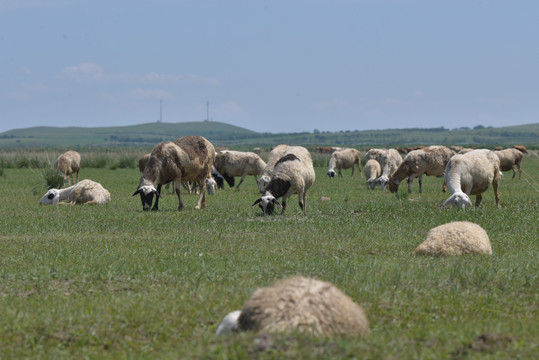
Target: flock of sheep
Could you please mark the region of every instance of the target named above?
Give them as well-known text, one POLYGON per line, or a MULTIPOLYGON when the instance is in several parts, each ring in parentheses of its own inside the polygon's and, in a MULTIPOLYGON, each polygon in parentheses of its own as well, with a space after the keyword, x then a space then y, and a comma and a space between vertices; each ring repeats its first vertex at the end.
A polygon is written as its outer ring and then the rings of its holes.
MULTIPOLYGON (((252 204, 259 206, 265 215, 271 215, 278 206, 285 212, 287 200, 297 193, 300 208, 306 212, 306 193, 316 180, 312 158, 308 150, 300 146, 278 145, 271 150, 266 164, 256 153, 225 150, 217 152, 208 140, 200 136, 186 136, 177 140, 158 143, 151 153, 140 159, 139 165, 142 175, 134 195, 140 195, 143 210, 157 210, 162 186, 171 183, 179 201, 178 210, 183 210, 181 188, 197 187, 199 192, 198 209, 206 207, 206 192, 213 193, 216 187, 223 187, 225 179, 232 188, 235 176, 241 178, 235 189, 238 189, 246 176, 253 175, 262 195, 252 204)), ((240 310, 229 313, 218 327, 217 334, 242 331, 278 332, 299 331, 321 336, 366 336, 369 332, 369 324, 363 309, 331 283, 298 276, 279 281, 272 286, 256 290, 240 310)), ((462 149, 459 153, 444 146, 430 146, 408 152, 404 160, 396 149, 371 149, 366 153, 364 171, 367 187, 374 190, 377 185, 396 193, 401 182, 406 179, 409 193, 414 177, 419 179, 419 192, 422 192, 422 175, 443 177, 451 196, 445 201, 444 206, 473 206, 469 195, 476 195, 475 207, 480 205, 483 193, 492 184, 496 202, 499 207, 498 183, 502 171, 513 170, 513 179, 518 168, 520 178, 523 149, 507 149, 499 151, 462 149)), ((416 248, 415 254, 456 255, 468 253, 492 254, 490 242, 485 231, 478 225, 467 222, 451 222, 430 230, 425 241, 416 248)), ((41 198, 40 204, 58 204, 64 199, 70 204, 104 204, 110 202, 110 193, 99 184, 90 180, 77 181, 80 168, 80 154, 69 150, 58 158, 57 167, 66 180, 70 179, 72 185, 64 189, 51 189, 41 198), (72 179, 75 173, 77 182, 72 179)), ((361 155, 357 149, 339 149, 332 153, 327 174, 330 178, 342 175, 342 169, 353 169, 357 165, 361 175, 361 155)))

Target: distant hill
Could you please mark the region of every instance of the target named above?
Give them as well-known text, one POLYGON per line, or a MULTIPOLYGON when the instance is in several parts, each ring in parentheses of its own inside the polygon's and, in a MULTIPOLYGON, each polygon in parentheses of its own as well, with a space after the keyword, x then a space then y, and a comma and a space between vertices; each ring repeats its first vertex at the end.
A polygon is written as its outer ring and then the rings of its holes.
POLYGON ((269 146, 282 143, 307 145, 368 146, 424 145, 429 144, 456 145, 470 146, 491 145, 499 146, 518 144, 523 144, 532 148, 539 148, 539 123, 497 128, 477 126, 472 129, 464 128, 450 130, 443 128, 391 129, 381 130, 325 132, 277 133, 260 133, 224 123, 206 122, 165 123, 152 123, 128 126, 91 128, 75 127, 36 127, 12 130, 0 134, 0 148, 32 148, 103 147, 153 147, 156 143, 194 134, 204 136, 217 146, 269 146))

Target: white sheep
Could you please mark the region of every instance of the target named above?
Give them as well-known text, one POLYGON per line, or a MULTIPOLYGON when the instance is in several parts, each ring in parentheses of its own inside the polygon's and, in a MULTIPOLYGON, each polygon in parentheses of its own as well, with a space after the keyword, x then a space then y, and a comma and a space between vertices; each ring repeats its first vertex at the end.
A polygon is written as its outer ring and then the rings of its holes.
POLYGON ((256 183, 258 183, 257 175, 262 175, 267 164, 260 158, 260 156, 253 152, 246 152, 226 150, 216 154, 214 166, 219 173, 224 176, 227 175, 231 177, 239 176, 241 178, 235 189, 238 189, 247 175, 253 175, 255 179, 256 183))
POLYGON ((354 148, 341 149, 343 150, 334 151, 331 156, 329 162, 329 166, 327 174, 330 178, 334 177, 336 173, 334 169, 337 168, 338 170, 338 176, 342 177, 341 169, 352 169, 351 176, 353 176, 356 163, 361 174, 361 156, 360 151, 354 148))
POLYGON ((315 180, 315 173, 311 156, 306 148, 299 146, 295 146, 288 149, 286 154, 276 163, 271 180, 266 187, 262 196, 254 202, 253 206, 258 204, 265 214, 272 215, 275 205, 281 206, 283 214, 285 212, 287 199, 293 194, 298 193, 299 204, 300 208, 305 212, 306 208, 306 196, 307 190, 311 187, 315 180), (280 196, 282 200, 282 206, 277 200, 280 196))
POLYGON ((281 144, 276 146, 272 149, 268 155, 268 160, 262 176, 261 177, 258 182, 259 191, 262 193, 265 191, 265 188, 270 181, 273 174, 273 172, 276 162, 282 157, 284 152, 290 147, 284 144, 281 144))
MULTIPOLYGON (((411 193, 411 184, 414 178, 419 177, 419 193, 422 193, 422 175, 433 176, 443 176, 447 164, 450 159, 456 152, 444 146, 431 146, 420 149, 411 151, 406 156, 395 172, 393 172, 389 178, 389 190, 393 193, 397 192, 400 182, 405 179, 408 179, 408 193, 411 193)), ((442 190, 445 192, 445 182, 442 190)))
POLYGON ((515 148, 509 148, 504 150, 494 151, 494 152, 498 157, 500 161, 500 171, 506 171, 513 170, 513 174, 512 179, 514 179, 516 172, 515 167, 518 168, 519 176, 520 180, 522 172, 521 165, 522 160, 523 156, 523 153, 515 148))
POLYGON ((455 205, 464 209, 467 205, 472 206, 469 195, 476 195, 476 201, 475 206, 478 207, 482 200, 482 195, 492 183, 497 207, 500 200, 498 190, 500 161, 493 151, 482 149, 468 152, 464 154, 458 154, 452 157, 446 166, 445 175, 445 181, 450 192, 451 196, 445 201, 444 206, 451 206, 455 205))
POLYGON ((217 330, 218 335, 225 334, 230 332, 251 331, 267 333, 300 332, 310 335, 323 337, 364 336, 369 334, 369 324, 364 309, 356 303, 331 283, 299 276, 281 280, 269 287, 257 289, 247 301, 241 311, 235 311, 227 315, 217 330))
POLYGON ((380 184, 380 188, 384 190, 391 174, 396 170, 402 161, 402 157, 396 149, 386 149, 382 148, 380 149, 371 149, 366 153, 365 158, 366 161, 373 159, 377 161, 380 165, 382 170, 382 174, 376 179, 375 183, 380 184))
POLYGON ((381 176, 381 167, 377 160, 371 159, 369 159, 365 165, 364 167, 364 171, 366 179, 367 188, 369 188, 374 189, 376 184, 376 179, 381 176))
POLYGON ((429 230, 425 241, 415 249, 414 253, 420 255, 444 255, 458 255, 474 253, 481 254, 492 254, 491 244, 488 236, 485 230, 480 226, 471 222, 465 221, 457 221, 441 225, 429 230))
POLYGON ((196 209, 200 209, 206 207, 206 188, 204 185, 205 180, 211 177, 211 167, 215 159, 215 150, 213 145, 206 139, 200 136, 186 136, 174 141, 161 142, 154 147, 149 160, 145 168, 138 187, 133 196, 140 194, 143 210, 148 210, 151 208, 154 196, 157 196, 152 210, 158 210, 158 201, 160 196, 161 186, 170 181, 174 181, 174 188, 179 200, 178 210, 181 211, 184 206, 181 197, 181 182, 195 181, 201 190, 196 209))
POLYGON ((70 184, 75 184, 73 174, 77 174, 76 175, 77 182, 79 182, 79 174, 81 163, 81 158, 79 153, 75 151, 71 150, 62 154, 57 158, 56 162, 56 166, 58 170, 63 176, 66 182, 71 179, 70 184))
POLYGON ((101 184, 91 180, 85 179, 65 189, 51 189, 40 199, 40 204, 45 205, 51 204, 54 205, 60 204, 60 201, 67 200, 67 204, 73 205, 76 204, 105 204, 110 202, 111 198, 110 192, 104 188, 101 184))

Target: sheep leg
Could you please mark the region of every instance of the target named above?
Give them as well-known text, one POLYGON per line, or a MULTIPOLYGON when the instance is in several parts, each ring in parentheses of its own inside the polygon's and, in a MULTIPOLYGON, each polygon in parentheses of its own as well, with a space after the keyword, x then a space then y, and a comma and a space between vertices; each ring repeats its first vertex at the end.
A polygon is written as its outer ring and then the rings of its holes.
MULTIPOLYGON (((155 203, 151 210, 154 211, 158 211, 158 209, 159 195, 156 194, 155 197, 155 203)), ((157 190, 158 194, 162 194, 161 193, 161 190, 162 186, 163 185, 159 184, 156 190, 157 190)))
POLYGON ((476 197, 475 207, 479 207, 482 201, 482 196, 481 194, 477 194, 476 197))
POLYGON ((418 179, 419 183, 419 193, 422 193, 422 175, 420 175, 418 179))
POLYGON ((179 203, 178 207, 178 211, 181 211, 184 207, 181 197, 181 186, 182 182, 180 181, 175 181, 174 184, 174 189, 177 195, 179 203))
POLYGON ((515 165, 518 167, 519 175, 519 180, 521 177, 522 172, 520 164, 515 165))
MULTIPOLYGON (((79 171, 78 169, 76 173, 77 183, 79 182, 79 171)), ((520 168, 519 169, 520 171, 520 168)))
POLYGON ((236 190, 239 190, 239 188, 242 182, 243 182, 246 175, 245 173, 241 178, 239 182, 236 187, 236 190))
POLYGON ((413 177, 411 176, 407 178, 408 189, 408 193, 412 193, 412 191, 411 186, 413 181, 413 177))
POLYGON ((299 204, 300 208, 303 210, 304 214, 306 210, 306 201, 305 203, 306 193, 304 192, 302 193, 298 193, 299 204))
POLYGON ((496 173, 492 183, 493 189, 495 194, 495 198, 497 207, 499 207, 499 205, 500 199, 498 190, 499 180, 499 171, 497 175, 496 173))
POLYGON ((203 179, 201 180, 197 180, 198 187, 200 188, 200 194, 198 202, 195 208, 197 209, 201 209, 206 207, 206 189, 204 185, 204 181, 203 179))
POLYGON ((342 172, 340 167, 338 170, 338 173, 339 177, 343 178, 341 177, 343 177, 342 172))
POLYGON ((354 170, 355 168, 353 165, 352 167, 351 178, 354 174, 354 170))
POLYGON ((282 201, 281 203, 282 207, 282 211, 281 214, 284 214, 286 207, 287 198, 286 195, 282 197, 282 201))

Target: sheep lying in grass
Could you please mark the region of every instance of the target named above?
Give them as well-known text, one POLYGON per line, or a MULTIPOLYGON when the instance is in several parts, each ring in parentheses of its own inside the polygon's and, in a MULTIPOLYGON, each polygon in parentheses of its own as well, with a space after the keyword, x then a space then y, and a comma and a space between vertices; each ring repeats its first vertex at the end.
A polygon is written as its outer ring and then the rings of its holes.
POLYGON ((375 183, 380 184, 380 188, 384 190, 391 174, 395 171, 402 162, 402 158, 398 151, 394 149, 385 149, 370 149, 365 156, 366 161, 373 159, 377 161, 380 165, 382 170, 382 174, 376 179, 375 183))
POLYGON ((274 169, 272 178, 266 187, 262 196, 254 202, 253 206, 258 204, 263 211, 264 215, 273 213, 275 205, 281 206, 283 214, 285 212, 287 199, 293 194, 298 194, 300 208, 305 212, 306 208, 306 196, 307 190, 311 187, 315 180, 315 173, 311 156, 307 149, 299 146, 290 147, 276 164, 274 169), (276 199, 282 197, 282 206, 276 199))
POLYGON ((499 207, 499 195, 498 190, 500 161, 496 154, 490 150, 480 149, 468 152, 464 154, 458 154, 452 157, 446 166, 445 175, 445 180, 449 189, 451 196, 445 201, 444 206, 451 206, 455 205, 464 209, 467 206, 473 206, 469 196, 476 195, 476 201, 475 206, 478 207, 482 200, 482 195, 492 183, 495 196, 496 204, 499 207))
POLYGON ((170 181, 174 181, 174 188, 179 200, 178 211, 182 210, 184 206, 181 197, 181 183, 192 181, 196 182, 200 190, 200 195, 196 208, 199 209, 206 206, 206 189, 204 185, 205 180, 211 177, 211 167, 215 159, 215 150, 213 145, 206 139, 200 136, 186 136, 174 141, 162 142, 156 145, 145 168, 139 184, 138 188, 133 195, 140 194, 143 210, 148 210, 151 208, 154 196, 156 197, 155 203, 152 210, 158 210, 158 201, 160 196, 161 186, 170 181))
POLYGON ((77 174, 76 175, 77 182, 79 182, 79 174, 81 162, 81 158, 79 153, 75 151, 71 150, 62 154, 58 157, 56 161, 56 165, 58 170, 64 177, 65 181, 69 181, 67 180, 70 179, 70 184, 75 184, 73 174, 77 174))
MULTIPOLYGON (((409 152, 397 169, 389 178, 389 190, 393 193, 397 192, 400 182, 407 178, 408 180, 408 193, 411 193, 411 183, 415 177, 419 177, 419 193, 422 193, 422 175, 433 176, 440 176, 444 174, 445 168, 449 160, 455 153, 445 146, 430 146, 425 148, 409 152)), ((442 190, 445 192, 445 182, 442 190)))
POLYGON ((515 167, 518 168, 519 176, 520 180, 522 172, 521 168, 521 164, 523 156, 523 153, 515 148, 510 148, 494 152, 498 157, 500 161, 500 171, 506 171, 513 170, 513 174, 512 178, 513 180, 516 174, 516 170, 515 167))
POLYGON ((488 236, 485 230, 479 225, 466 221, 457 221, 438 226, 432 229, 428 232, 426 240, 415 249, 414 253, 421 255, 459 255, 472 253, 483 254, 492 254, 491 244, 488 236))
POLYGON ((238 189, 247 175, 253 175, 255 179, 256 183, 258 183, 257 175, 262 175, 266 166, 266 164, 258 155, 253 152, 245 152, 228 150, 216 154, 214 166, 221 175, 227 175, 231 177, 239 176, 241 178, 235 189, 238 189))
POLYGON ((268 155, 268 160, 262 176, 261 177, 258 182, 258 186, 261 193, 265 192, 265 188, 270 181, 273 174, 274 167, 277 162, 281 158, 283 154, 290 146, 284 144, 280 144, 273 148, 268 155))
POLYGON ((377 160, 371 159, 369 160, 368 160, 364 167, 364 171, 366 179, 367 188, 369 188, 374 189, 376 184, 376 179, 381 176, 381 167, 377 160))
POLYGON ((331 156, 329 162, 329 166, 327 174, 330 178, 334 177, 336 173, 334 169, 337 168, 338 170, 338 176, 342 177, 341 169, 352 169, 351 175, 352 177, 354 173, 355 165, 357 164, 361 177, 361 155, 359 150, 353 148, 341 149, 343 150, 334 151, 331 156))
POLYGON ((103 188, 102 184, 86 179, 64 189, 51 189, 40 199, 40 204, 45 205, 51 204, 56 205, 62 201, 67 200, 67 204, 105 204, 110 202, 111 198, 110 192, 103 188))
POLYGON ((327 337, 340 336, 365 336, 369 334, 369 324, 363 309, 331 283, 303 277, 297 276, 279 281, 270 287, 257 289, 246 303, 241 311, 235 311, 227 315, 217 330, 217 335, 238 331, 251 331, 269 333, 292 332, 296 331, 315 336, 327 337))

